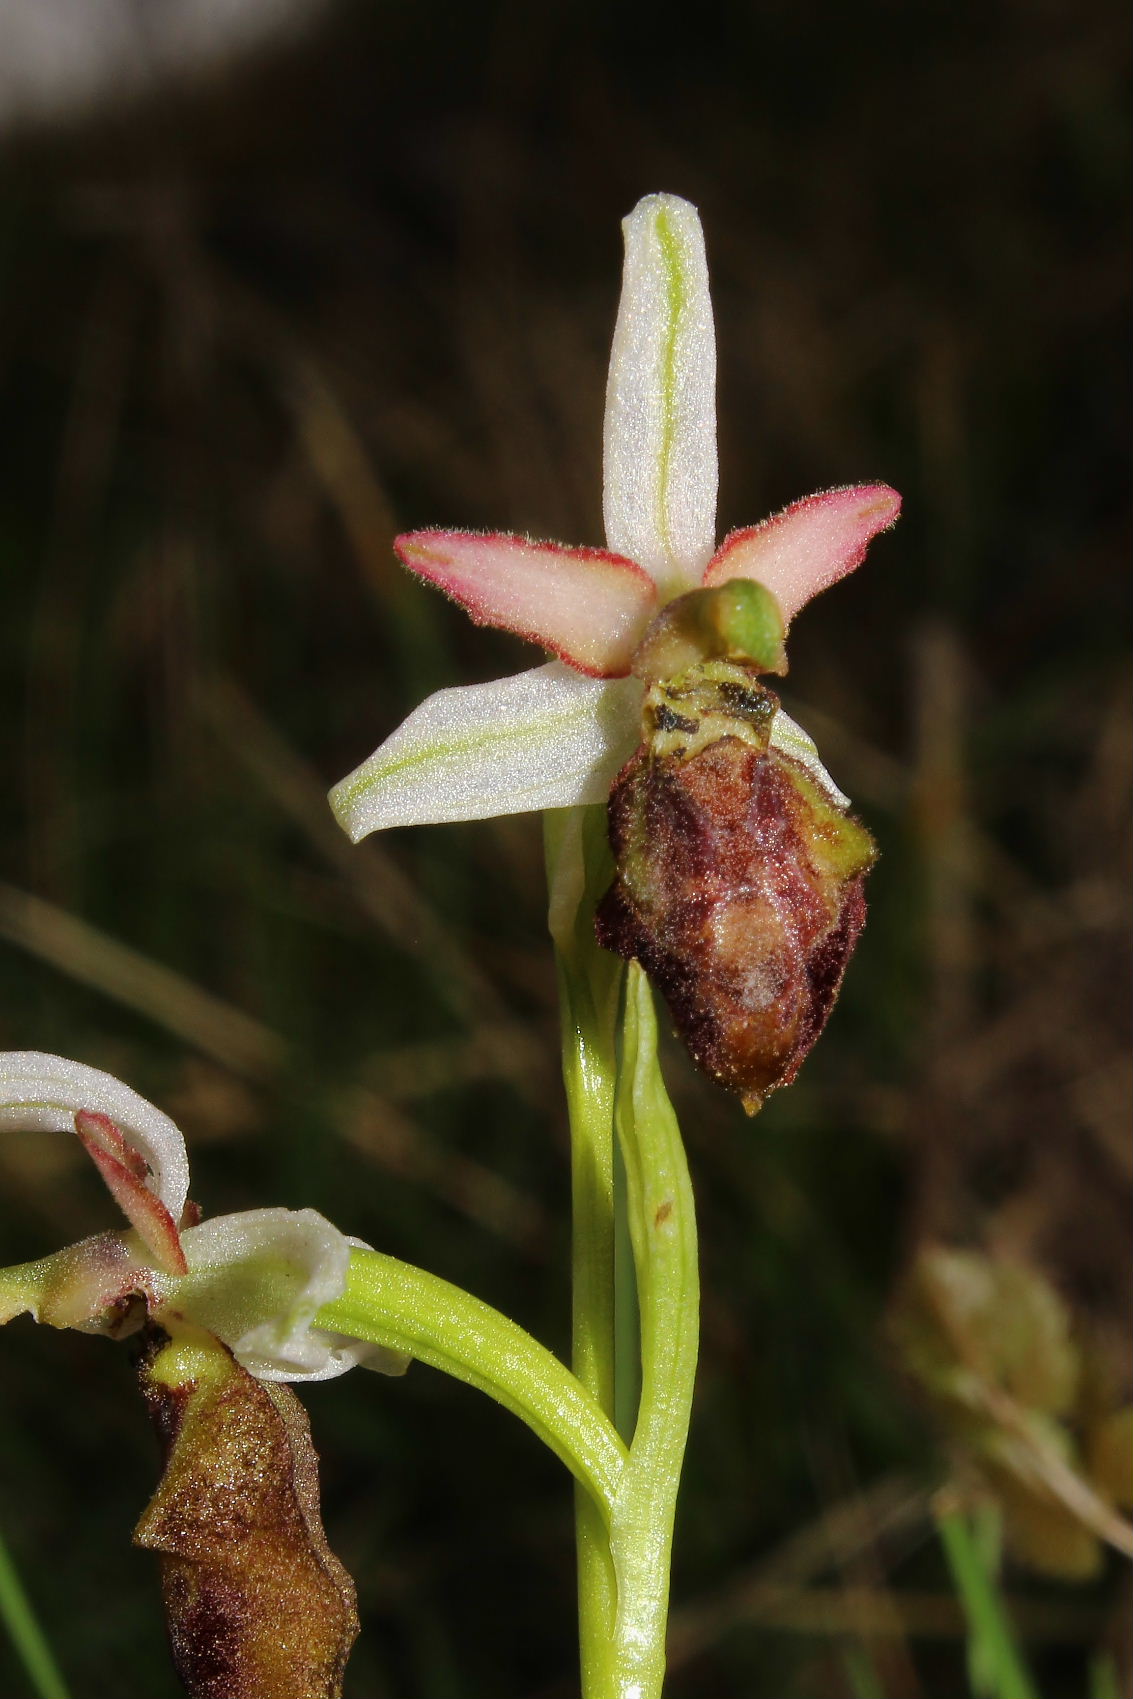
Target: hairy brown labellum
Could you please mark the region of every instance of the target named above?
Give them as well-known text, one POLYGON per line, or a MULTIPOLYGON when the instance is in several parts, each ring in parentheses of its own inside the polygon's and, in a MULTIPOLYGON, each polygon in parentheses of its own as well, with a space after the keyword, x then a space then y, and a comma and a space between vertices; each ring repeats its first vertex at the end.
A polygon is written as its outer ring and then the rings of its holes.
POLYGON ((617 777, 609 801, 609 832, 618 875, 597 910, 596 932, 601 945, 641 964, 665 997, 678 1030, 696 1063, 755 1112, 769 1092, 792 1081, 828 1017, 866 914, 862 878, 877 854, 869 835, 806 768, 768 743, 778 701, 748 665, 720 661, 693 668, 673 682, 652 685, 646 696, 643 743, 617 777))
POLYGON ((139 1367, 142 1389, 164 1452, 165 1474, 134 1534, 135 1543, 160 1554, 163 1592, 173 1656, 180 1676, 192 1699, 338 1699, 346 1661, 358 1629, 353 1582, 327 1544, 319 1513, 317 1463, 305 1410, 289 1387, 255 1380, 218 1340, 196 1328, 178 1329, 172 1335, 150 1328, 139 1367))

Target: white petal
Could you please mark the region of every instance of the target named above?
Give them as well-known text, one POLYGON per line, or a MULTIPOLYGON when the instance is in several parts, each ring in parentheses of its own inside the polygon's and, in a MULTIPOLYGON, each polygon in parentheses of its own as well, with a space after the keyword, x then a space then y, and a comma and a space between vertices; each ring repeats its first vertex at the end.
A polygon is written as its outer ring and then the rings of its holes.
POLYGON ((320 1307, 343 1294, 352 1246, 360 1246, 314 1210, 267 1208, 210 1219, 181 1235, 191 1273, 178 1281, 160 1282, 159 1290, 179 1314, 212 1332, 230 1347, 239 1361, 260 1379, 293 1381, 332 1379, 361 1362, 389 1373, 402 1373, 408 1361, 402 1355, 311 1326, 320 1307))
POLYGON ((153 1178, 152 1189, 165 1205, 175 1223, 180 1221, 188 1190, 189 1174, 184 1138, 174 1122, 128 1086, 107 1073, 68 1059, 37 1051, 0 1053, 0 1126, 75 1132, 74 1113, 88 1109, 108 1116, 120 1128, 147 1163, 153 1178))
POLYGON ((817 747, 808 734, 781 709, 774 716, 769 742, 783 753, 797 761, 828 794, 831 800, 839 807, 845 809, 850 807, 850 799, 839 789, 821 761, 817 747))
POLYGON ((652 195, 642 200, 624 222, 625 254, 622 295, 614 334, 607 390, 604 447, 604 510, 608 547, 648 568, 665 598, 696 586, 714 549, 717 472, 714 329, 702 230, 695 207, 672 195, 652 195))
POLYGON ((604 800, 615 774, 639 742, 642 687, 636 679, 588 679, 557 661, 489 683, 443 690, 426 699, 371 756, 329 793, 336 817, 353 841, 385 827, 476 819, 604 800))

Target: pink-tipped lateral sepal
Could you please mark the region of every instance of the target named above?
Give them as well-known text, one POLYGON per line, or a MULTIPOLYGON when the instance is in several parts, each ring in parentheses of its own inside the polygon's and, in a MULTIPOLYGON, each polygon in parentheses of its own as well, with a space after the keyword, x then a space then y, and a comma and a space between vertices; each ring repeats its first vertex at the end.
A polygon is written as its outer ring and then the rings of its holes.
POLYGON ((658 592, 650 575, 635 562, 605 550, 532 541, 524 537, 500 533, 428 530, 397 537, 394 549, 405 566, 444 591, 466 609, 475 623, 502 628, 541 644, 577 670, 591 677, 627 676, 636 643, 655 606, 658 592))
POLYGON ((787 622, 814 596, 860 565, 874 536, 894 525, 901 508, 901 497, 886 484, 874 484, 830 490, 799 500, 756 526, 730 532, 706 568, 704 584, 712 587, 734 578, 751 578, 774 592, 787 622))
POLYGON ((153 1257, 158 1268, 168 1275, 181 1276, 189 1272, 177 1225, 165 1205, 148 1187, 146 1161, 130 1144, 118 1126, 105 1114, 83 1110, 75 1113, 75 1130, 84 1148, 91 1157, 112 1196, 153 1257))

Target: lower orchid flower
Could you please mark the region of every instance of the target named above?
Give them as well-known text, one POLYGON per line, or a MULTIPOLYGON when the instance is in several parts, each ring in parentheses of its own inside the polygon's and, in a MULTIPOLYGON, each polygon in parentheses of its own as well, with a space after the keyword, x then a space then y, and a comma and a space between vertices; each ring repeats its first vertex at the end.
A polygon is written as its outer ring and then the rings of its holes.
POLYGON ((76 1132, 129 1223, 128 1229, 101 1233, 31 1263, 0 1270, 0 1324, 26 1312, 42 1323, 114 1336, 139 1335, 141 1388, 163 1450, 164 1473, 156 1495, 135 1531, 135 1543, 158 1553, 174 1660, 193 1699, 336 1699, 357 1625, 353 1583, 327 1544, 319 1516, 317 1466, 304 1410, 284 1382, 333 1378, 361 1361, 390 1374, 404 1371, 408 1358, 313 1326, 318 1310, 345 1291, 353 1241, 313 1210, 259 1209, 204 1221, 188 1197, 188 1167, 183 1136, 170 1119, 123 1083, 92 1067, 40 1052, 0 1054, 0 1126, 76 1132))
POLYGON ((258 1209, 204 1220, 188 1196, 188 1166, 183 1135, 169 1118, 124 1083, 85 1064, 38 1052, 0 1053, 0 1126, 76 1132, 129 1223, 129 1230, 102 1233, 28 1264, 0 1270, 0 1324, 26 1312, 45 1324, 120 1337, 149 1323, 196 1325, 217 1337, 258 1380, 291 1382, 334 1378, 362 1361, 387 1373, 402 1373, 407 1359, 317 1329, 312 1325, 318 1309, 343 1295, 352 1246, 360 1246, 314 1210, 258 1209))

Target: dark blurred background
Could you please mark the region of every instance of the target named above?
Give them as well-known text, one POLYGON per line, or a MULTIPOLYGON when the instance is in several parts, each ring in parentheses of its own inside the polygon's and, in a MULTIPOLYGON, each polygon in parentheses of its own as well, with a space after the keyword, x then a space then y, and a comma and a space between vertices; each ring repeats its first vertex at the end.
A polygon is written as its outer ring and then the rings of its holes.
MULTIPOLYGON (((709 243, 720 351, 721 533, 824 485, 884 478, 904 493, 906 515, 861 571, 797 622, 786 698, 882 843, 868 928, 830 1029, 797 1083, 751 1124, 672 1051, 667 1068, 690 1148, 704 1241, 704 1351, 674 1572, 672 1699, 954 1699, 967 1690, 962 1617, 931 1526, 929 1493, 963 1465, 910 1387, 885 1320, 917 1249, 938 1242, 1023 1261, 1057 1292, 1115 1407, 1128 1397, 1127 805, 1131 748, 1126 590, 1126 22, 1105 0, 700 4, 670 23, 644 2, 140 5, 0 4, 0 684, 4 810, 0 848, 0 1047, 59 1050, 120 1074, 180 1119, 205 1211, 312 1204, 351 1233, 466 1285, 563 1349, 568 1334, 566 1140, 536 818, 399 832, 351 851, 330 820, 323 794, 430 690, 533 664, 530 648, 472 625, 395 566, 391 536, 419 524, 497 527, 599 543, 603 377, 620 278, 620 220, 644 192, 669 189, 698 203, 709 243)), ((346 1685, 352 1699, 566 1699, 575 1690, 570 1488, 524 1428, 474 1394, 420 1367, 399 1383, 358 1374, 305 1393, 321 1455, 330 1540, 357 1578, 364 1628, 346 1685)), ((0 1523, 78 1699, 173 1695, 153 1570, 128 1537, 154 1481, 155 1456, 124 1348, 18 1324, 1 1341, 0 1523)), ((1083 1581, 1013 1560, 1004 1584, 1043 1699, 1129 1692, 1124 1566, 1100 1550, 1083 1581)), ((0 1151, 3 1260, 35 1257, 113 1216, 69 1141, 20 1135, 0 1151)), ((0 1645, 0 1691, 25 1693, 25 1676, 0 1645)))

